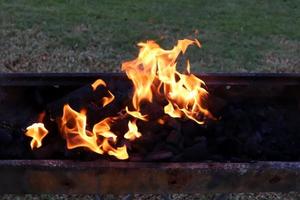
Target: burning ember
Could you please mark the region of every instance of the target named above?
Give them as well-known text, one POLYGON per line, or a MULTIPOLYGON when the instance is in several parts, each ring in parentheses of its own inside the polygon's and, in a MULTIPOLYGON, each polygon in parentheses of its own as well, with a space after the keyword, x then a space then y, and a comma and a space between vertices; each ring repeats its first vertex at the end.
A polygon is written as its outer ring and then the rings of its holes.
MULTIPOLYGON (((146 123, 151 120, 163 125, 165 122, 162 116, 154 117, 148 111, 147 106, 156 103, 160 105, 163 113, 173 118, 186 118, 194 121, 199 124, 203 124, 206 118, 214 118, 204 106, 204 101, 207 97, 208 93, 205 89, 205 83, 194 75, 190 73, 190 65, 187 59, 186 73, 180 73, 176 68, 179 55, 184 54, 187 48, 191 45, 201 46, 198 40, 183 39, 178 41, 177 45, 170 50, 164 50, 158 44, 153 41, 148 41, 144 43, 138 43, 140 50, 138 57, 131 61, 124 62, 121 69, 126 73, 128 78, 132 81, 134 88, 131 101, 128 105, 115 116, 108 117, 93 125, 91 129, 87 122, 87 117, 86 112, 83 108, 80 112, 75 111, 69 104, 64 105, 62 117, 57 121, 60 132, 66 141, 68 149, 72 149, 82 147, 99 154, 107 154, 122 160, 128 159, 127 145, 118 143, 118 134, 112 131, 111 127, 118 122, 126 120, 128 125, 128 131, 122 135, 127 141, 133 141, 143 136, 138 127, 139 121, 146 123)), ((42 140, 49 133, 42 123, 35 123, 27 128, 26 136, 32 137, 31 148, 38 148, 42 146, 42 140)), ((108 106, 116 97, 108 90, 108 94, 100 100, 102 108, 108 106)), ((106 87, 106 83, 100 79, 91 84, 91 89, 96 93, 98 87, 106 87)))

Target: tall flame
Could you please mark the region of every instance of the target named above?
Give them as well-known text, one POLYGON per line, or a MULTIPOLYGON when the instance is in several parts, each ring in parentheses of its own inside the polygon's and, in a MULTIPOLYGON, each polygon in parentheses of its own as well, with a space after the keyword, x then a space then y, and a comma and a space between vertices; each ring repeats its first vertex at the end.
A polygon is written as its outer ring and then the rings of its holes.
MULTIPOLYGON (((122 70, 126 72, 128 78, 132 80, 134 87, 134 92, 132 100, 132 104, 138 113, 140 113, 140 105, 142 101, 152 102, 154 95, 160 93, 160 89, 163 88, 163 94, 168 103, 164 108, 164 112, 172 117, 176 117, 177 118, 185 116, 199 124, 204 124, 203 117, 212 117, 209 111, 203 106, 203 102, 207 95, 207 92, 204 88, 205 85, 203 81, 192 74, 190 74, 190 64, 188 60, 186 69, 189 74, 182 74, 176 70, 178 56, 185 53, 188 46, 193 45, 201 46, 198 40, 183 39, 178 41, 177 45, 170 50, 163 50, 158 44, 153 41, 148 41, 145 43, 139 43, 140 49, 138 57, 131 61, 126 62, 122 64, 122 70), (160 83, 156 87, 154 83, 157 79, 160 83)), ((126 112, 132 115, 134 111, 128 112, 126 112)))

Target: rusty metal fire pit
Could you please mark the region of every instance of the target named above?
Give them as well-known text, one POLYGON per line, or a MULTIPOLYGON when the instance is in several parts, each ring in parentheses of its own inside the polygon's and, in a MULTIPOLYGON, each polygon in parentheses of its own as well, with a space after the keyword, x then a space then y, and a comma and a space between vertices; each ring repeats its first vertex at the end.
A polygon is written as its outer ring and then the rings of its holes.
MULTIPOLYGON (((274 127, 255 128, 245 133, 254 132, 253 137, 245 139, 246 143, 238 144, 245 136, 231 137, 231 133, 227 133, 229 129, 237 129, 238 134, 240 129, 232 125, 228 129, 227 122, 221 122, 227 116, 220 116, 219 120, 200 130, 212 132, 213 136, 207 136, 207 145, 209 146, 216 142, 221 145, 206 150, 213 153, 202 154, 192 157, 180 152, 177 156, 171 158, 138 160, 131 158, 127 161, 118 161, 95 156, 77 159, 78 152, 73 155, 53 154, 40 150, 31 152, 26 139, 18 136, 24 129, 25 121, 32 117, 32 113, 38 112, 51 102, 73 91, 100 78, 108 82, 112 82, 123 87, 131 87, 125 75, 116 73, 106 74, 100 73, 78 74, 15 74, 0 74, 0 140, 1 144, 0 153, 0 193, 75 193, 79 194, 102 193, 124 194, 133 193, 181 193, 216 192, 277 192, 300 191, 300 157, 296 132, 300 131, 299 125, 300 111, 300 74, 198 74, 206 83, 212 99, 211 108, 214 113, 219 113, 225 109, 235 109, 233 105, 239 105, 237 115, 233 124, 237 124, 245 118, 242 112, 243 104, 269 107, 261 113, 259 109, 252 111, 260 117, 270 116, 265 112, 276 113, 280 111, 286 111, 279 120, 274 118, 274 127), (272 140, 272 136, 263 135, 279 131, 276 141, 267 143, 265 148, 260 148, 265 144, 263 139, 272 140), (220 131, 229 137, 223 140, 221 136, 215 135, 216 130, 219 133, 215 126, 226 127, 220 131), (292 127, 287 125, 279 125, 289 119, 293 119, 292 127), (242 146, 259 148, 259 152, 252 148, 241 150, 242 146), (241 146, 238 149, 230 144, 241 146), (6 135, 9 130, 12 136, 6 135), (287 134, 287 139, 281 135, 287 134), (282 149, 281 154, 277 149, 282 149), (243 155, 244 150, 248 155, 243 155)), ((271 122, 267 121, 263 123, 257 122, 260 127, 271 122)), ((47 145, 46 150, 51 152, 52 146, 47 145)), ((248 122, 248 118, 245 129, 249 129, 248 122)), ((246 134, 241 130, 241 135, 246 134)), ((79 152, 81 156, 86 154, 79 152)))

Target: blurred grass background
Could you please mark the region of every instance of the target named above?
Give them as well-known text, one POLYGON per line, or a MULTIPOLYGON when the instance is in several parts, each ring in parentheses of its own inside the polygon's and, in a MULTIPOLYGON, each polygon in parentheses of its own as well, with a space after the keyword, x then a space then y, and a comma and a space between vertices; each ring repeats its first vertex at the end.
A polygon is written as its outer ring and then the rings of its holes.
MULTIPOLYGON (((140 41, 152 39, 157 41, 163 48, 171 48, 178 39, 189 38, 198 38, 203 45, 202 49, 191 48, 188 52, 193 72, 300 72, 300 0, 253 0, 249 1, 237 0, 228 0, 224 1, 214 0, 166 0, 162 1, 154 0, 129 1, 110 0, 0 0, 0 72, 114 72, 120 70, 121 61, 132 59, 137 55, 138 51, 136 44, 140 41)), ((299 193, 256 193, 245 194, 206 194, 188 195, 180 194, 171 196, 175 199, 224 200, 242 200, 259 199, 263 200, 284 199, 300 199, 299 193)), ((107 195, 101 197, 93 195, 1 195, 0 199, 115 199, 123 197, 107 195)), ((135 199, 163 199, 158 195, 135 195, 135 199)))
POLYGON ((253 0, 249 1, 237 0, 229 0, 225 1, 213 0, 208 1, 202 0, 167 0, 161 1, 155 0, 129 1, 112 0, 0 0, 0 27, 0 65, 1 71, 9 72, 18 71, 45 72, 76 72, 99 71, 118 71, 122 61, 134 58, 137 54, 138 50, 136 46, 137 42, 152 39, 156 40, 162 47, 171 48, 178 39, 189 38, 197 38, 204 44, 202 49, 193 48, 189 53, 193 71, 202 72, 300 72, 300 0, 253 0))

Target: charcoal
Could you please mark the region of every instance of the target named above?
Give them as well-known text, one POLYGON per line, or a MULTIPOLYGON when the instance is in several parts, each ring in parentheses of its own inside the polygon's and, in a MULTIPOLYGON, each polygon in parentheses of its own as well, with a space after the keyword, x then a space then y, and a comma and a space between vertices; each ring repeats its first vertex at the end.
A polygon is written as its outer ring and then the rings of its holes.
POLYGON ((57 143, 55 144, 51 144, 43 145, 42 147, 35 149, 32 151, 34 158, 39 159, 50 159, 55 155, 62 153, 62 146, 57 143))
POLYGON ((29 151, 30 147, 26 145, 20 141, 14 141, 8 145, 0 145, 0 158, 5 159, 19 159, 30 158, 30 154, 26 153, 29 151))
POLYGON ((192 146, 187 148, 182 151, 184 152, 175 159, 177 160, 185 160, 194 161, 206 159, 208 158, 209 154, 207 143, 207 139, 205 137, 201 137, 201 140, 197 143, 192 146))
POLYGON ((148 121, 146 122, 138 121, 138 126, 140 129, 142 133, 146 131, 151 131, 152 135, 155 135, 152 137, 163 137, 167 135, 169 133, 164 130, 164 125, 159 124, 154 121, 148 121))
MULTIPOLYGON (((142 133, 142 137, 134 141, 130 142, 122 138, 123 134, 128 130, 127 125, 129 116, 112 127, 120 139, 118 145, 126 144, 130 157, 130 161, 168 161, 166 160, 181 161, 215 160, 220 162, 227 161, 238 161, 242 162, 255 159, 294 159, 300 155, 292 153, 287 147, 289 142, 294 149, 300 145, 294 137, 298 134, 285 136, 281 133, 288 131, 290 133, 296 132, 299 128, 294 121, 297 121, 297 112, 292 116, 290 111, 286 114, 277 114, 284 111, 281 107, 271 106, 264 106, 264 104, 256 104, 252 105, 253 102, 240 103, 235 101, 234 103, 230 103, 226 102, 226 106, 217 109, 221 117, 216 120, 207 120, 206 125, 199 125, 191 120, 183 119, 174 119, 167 115, 161 116, 165 124, 159 124, 156 120, 145 122, 138 120, 138 125, 139 129, 142 133), (278 140, 283 145, 278 145, 278 140)), ((114 113, 120 109, 118 104, 113 103, 107 107, 106 110, 93 103, 87 104, 88 114, 91 123, 96 120, 97 116, 114 113), (95 115, 94 119, 90 116, 95 115)), ((99 156, 81 149, 82 150, 68 150, 65 157, 71 159, 111 159, 106 156, 99 156)))
POLYGON ((145 161, 162 161, 167 160, 173 157, 173 153, 170 151, 155 151, 150 153, 145 157, 145 161))
POLYGON ((182 134, 184 137, 185 144, 186 146, 190 146, 191 143, 193 143, 194 138, 200 136, 204 136, 208 134, 209 133, 209 129, 208 129, 207 125, 200 125, 195 122, 191 120, 185 122, 184 123, 183 121, 181 129, 182 134))
POLYGON ((226 108, 227 102, 224 98, 221 98, 214 95, 209 95, 209 100, 207 101, 208 103, 208 110, 212 113, 214 117, 218 118, 220 114, 220 113, 225 106, 226 108))
POLYGON ((140 162, 144 160, 144 156, 140 154, 132 154, 131 152, 129 159, 129 161, 136 162, 140 162))
MULTIPOLYGON (((95 124, 101 121, 107 117, 112 117, 119 116, 118 113, 120 109, 119 110, 118 104, 117 106, 115 102, 113 102, 108 105, 104 107, 97 105, 94 103, 89 103, 85 108, 87 111, 87 119, 88 123, 91 127, 95 124)), ((121 128, 117 130, 125 130, 129 129, 127 127, 126 129, 128 121, 126 124, 122 123, 122 128, 120 127, 117 128, 121 128)), ((123 118, 120 118, 119 122, 125 122, 124 120, 122 121, 123 118)), ((120 124, 119 126, 121 126, 120 124)))
POLYGON ((181 140, 182 140, 182 136, 179 131, 173 130, 168 134, 168 135, 166 139, 166 142, 170 144, 177 145, 179 145, 181 140))
POLYGON ((151 120, 155 120, 158 119, 164 115, 164 112, 163 107, 155 102, 151 102, 153 103, 147 103, 143 106, 142 107, 142 113, 147 113, 148 117, 149 116, 148 118, 151 122, 151 120))
POLYGON ((132 140, 131 147, 132 151, 137 152, 139 152, 141 154, 146 154, 154 148, 155 143, 150 140, 152 139, 146 138, 146 140, 144 136, 143 136, 137 140, 133 141, 132 140))
POLYGON ((210 160, 220 162, 225 162, 226 160, 227 159, 223 156, 218 154, 214 154, 210 156, 209 159, 210 160))
POLYGON ((0 128, 0 144, 7 144, 11 143, 13 139, 11 131, 3 128, 0 128))
POLYGON ((232 155, 240 155, 240 154, 242 150, 242 144, 235 138, 225 138, 225 140, 221 142, 218 146, 218 150, 220 153, 221 151, 224 156, 229 157, 232 155))
POLYGON ((251 157, 258 157, 262 152, 261 144, 262 140, 261 134, 258 132, 255 133, 255 134, 248 138, 244 146, 245 150, 244 151, 248 153, 251 157))
POLYGON ((171 118, 169 117, 166 124, 167 125, 172 128, 178 131, 181 131, 181 125, 180 120, 173 118, 171 118))
POLYGON ((89 150, 85 148, 67 149, 65 146, 64 153, 64 157, 68 159, 75 160, 91 160, 100 159, 102 155, 101 155, 94 153, 93 153, 89 150))
POLYGON ((155 134, 160 138, 160 140, 166 141, 165 140, 169 134, 170 133, 169 130, 166 130, 162 127, 161 129, 154 133, 155 134))
MULTIPOLYGON (((256 93, 256 87, 245 85, 220 85, 209 87, 210 94, 205 103, 211 112, 217 119, 205 119, 205 125, 200 125, 187 118, 173 118, 163 112, 163 105, 167 105, 164 99, 154 95, 153 104, 142 102, 142 114, 149 114, 149 122, 137 120, 137 124, 142 136, 134 141, 127 141, 123 136, 128 129, 128 121, 134 117, 124 114, 110 129, 119 137, 116 146, 126 145, 129 153, 129 161, 136 162, 150 161, 148 162, 173 161, 184 162, 210 160, 225 162, 248 162, 254 160, 296 161, 300 159, 300 138, 299 97, 298 90, 285 91, 278 86, 279 95, 276 96, 276 86, 270 88, 263 86, 256 93)), ((115 100, 103 108, 101 104, 102 97, 107 95, 107 88, 100 87, 94 92, 90 85, 78 88, 74 86, 48 87, 40 86, 0 88, 1 111, 0 120, 0 157, 4 159, 63 159, 86 160, 103 160, 116 161, 116 158, 106 155, 100 155, 92 152, 85 148, 78 148, 70 150, 66 149, 65 142, 58 130, 56 122, 50 119, 61 117, 63 105, 69 103, 73 109, 78 111, 82 108, 87 109, 87 129, 92 129, 93 125, 108 116, 115 116, 127 106, 132 107, 131 97, 133 90, 132 83, 121 80, 108 81, 109 90, 116 96, 115 100), (39 113, 46 109, 46 116, 43 122, 50 133, 43 141, 43 146, 32 151, 30 147, 30 138, 24 135, 25 127, 37 121, 39 113)))
POLYGON ((48 105, 47 107, 53 118, 55 118, 62 115, 63 107, 65 104, 69 104, 72 108, 76 110, 80 110, 86 107, 86 105, 91 104, 89 103, 94 102, 100 106, 100 102, 102 98, 103 97, 107 95, 108 95, 107 89, 102 86, 100 86, 94 91, 92 87, 89 85, 82 87, 66 95, 58 100, 53 102, 49 104, 48 105))

